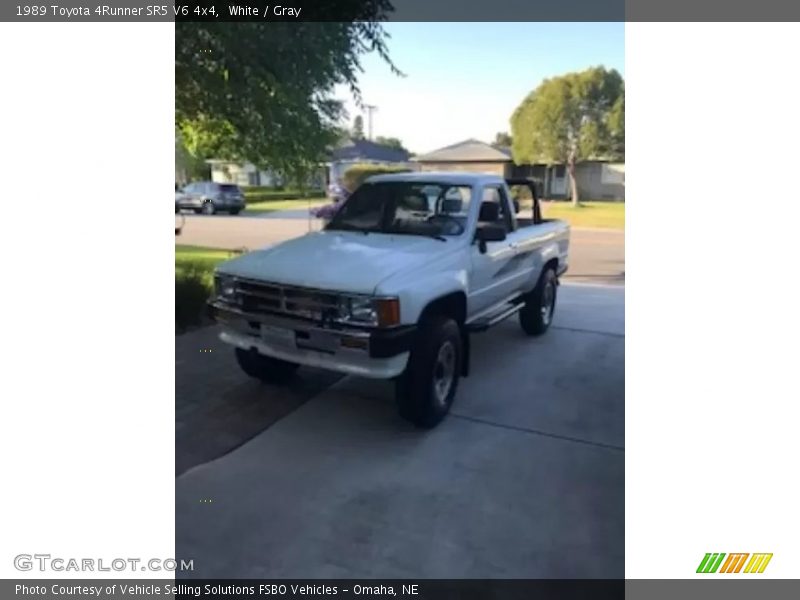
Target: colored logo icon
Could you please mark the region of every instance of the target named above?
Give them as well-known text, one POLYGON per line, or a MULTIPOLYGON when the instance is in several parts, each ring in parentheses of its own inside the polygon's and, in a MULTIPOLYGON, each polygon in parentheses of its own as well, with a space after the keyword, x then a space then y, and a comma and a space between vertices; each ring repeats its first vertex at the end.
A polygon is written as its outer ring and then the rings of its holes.
POLYGON ((734 553, 730 554, 720 553, 706 553, 696 571, 698 573, 763 573, 771 559, 773 555, 772 553, 734 553))

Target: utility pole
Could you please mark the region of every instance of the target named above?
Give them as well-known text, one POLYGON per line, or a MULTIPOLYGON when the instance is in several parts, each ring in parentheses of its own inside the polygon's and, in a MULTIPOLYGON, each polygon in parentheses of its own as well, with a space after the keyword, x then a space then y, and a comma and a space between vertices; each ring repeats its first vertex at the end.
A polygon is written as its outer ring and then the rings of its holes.
POLYGON ((377 106, 373 105, 364 105, 364 109, 366 110, 368 118, 368 140, 372 141, 373 133, 373 121, 372 116, 374 111, 377 111, 377 106))

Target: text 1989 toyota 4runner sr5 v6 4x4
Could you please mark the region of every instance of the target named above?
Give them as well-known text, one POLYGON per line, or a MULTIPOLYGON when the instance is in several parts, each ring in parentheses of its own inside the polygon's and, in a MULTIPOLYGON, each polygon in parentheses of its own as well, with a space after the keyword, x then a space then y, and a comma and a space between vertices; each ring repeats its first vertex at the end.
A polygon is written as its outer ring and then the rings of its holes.
POLYGON ((211 313, 223 327, 220 339, 234 346, 237 360, 246 374, 270 382, 287 381, 301 364, 366 377, 395 380, 399 413, 419 427, 433 427, 449 412, 460 377, 469 373, 471 333, 482 331, 516 313, 524 333, 537 336, 547 331, 554 314, 558 278, 567 268, 569 226, 563 221, 542 219, 534 183, 479 174, 420 172, 372 176, 351 195, 325 229, 221 263, 215 274, 215 294, 210 303, 211 313), (517 201, 510 198, 509 185, 527 185, 533 197, 532 218, 519 218, 517 201))

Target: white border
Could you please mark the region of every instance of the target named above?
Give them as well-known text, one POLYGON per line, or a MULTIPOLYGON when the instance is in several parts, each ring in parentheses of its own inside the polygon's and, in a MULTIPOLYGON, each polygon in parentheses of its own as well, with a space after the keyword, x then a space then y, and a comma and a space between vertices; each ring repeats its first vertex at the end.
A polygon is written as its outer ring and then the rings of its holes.
MULTIPOLYGON (((46 553, 67 558, 172 558, 174 553, 174 438, 173 233, 169 208, 174 176, 174 23, 82 23, 0 23, 0 54, 3 58, 2 126, 0 130, 2 287, 0 312, 3 316, 0 439, 4 482, 0 502, 0 578, 27 576, 13 568, 13 557, 20 553, 46 553)), ((65 572, 46 575, 70 577, 105 575, 65 572)), ((160 576, 154 573, 135 573, 130 576, 160 576)))

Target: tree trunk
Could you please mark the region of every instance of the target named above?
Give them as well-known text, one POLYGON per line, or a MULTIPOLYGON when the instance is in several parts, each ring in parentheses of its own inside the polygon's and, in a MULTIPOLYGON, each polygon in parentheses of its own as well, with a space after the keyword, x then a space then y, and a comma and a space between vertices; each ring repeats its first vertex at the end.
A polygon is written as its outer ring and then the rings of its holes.
POLYGON ((575 163, 574 156, 570 156, 568 160, 567 167, 567 171, 569 176, 570 184, 572 205, 575 207, 580 206, 580 202, 579 195, 575 173, 575 163))

